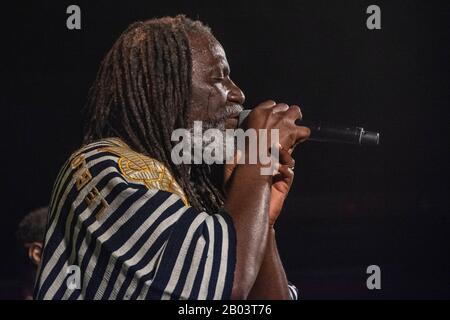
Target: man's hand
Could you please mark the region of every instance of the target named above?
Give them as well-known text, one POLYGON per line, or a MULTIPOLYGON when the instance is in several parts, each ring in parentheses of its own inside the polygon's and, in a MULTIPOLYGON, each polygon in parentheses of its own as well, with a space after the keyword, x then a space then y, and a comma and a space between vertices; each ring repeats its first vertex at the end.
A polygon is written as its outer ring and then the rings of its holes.
MULTIPOLYGON (((282 116, 282 120, 290 122, 291 132, 282 131, 280 136, 279 155, 279 166, 278 171, 274 176, 272 181, 271 196, 269 214, 269 225, 273 226, 280 213, 285 200, 292 185, 294 175, 293 168, 295 164, 295 160, 291 156, 292 151, 298 143, 306 140, 309 136, 310 132, 308 128, 302 127, 298 127, 297 131, 291 129, 296 127, 292 120, 299 118, 301 119, 302 115, 299 107, 294 105, 290 107, 284 103, 277 104, 272 101, 266 101, 255 109, 259 109, 261 105, 264 110, 267 106, 271 106, 271 114, 276 117, 279 122, 282 116), (296 137, 292 140, 293 134, 295 131, 296 137)), ((233 173, 241 154, 236 154, 233 163, 225 165, 224 172, 224 188, 227 193, 230 179, 232 178, 233 173)), ((259 127, 257 117, 249 127, 259 127)), ((272 125, 276 128, 279 125, 272 125)), ((271 120, 267 120, 266 125, 271 120)), ((259 112, 262 110, 255 110, 259 112)))
MULTIPOLYGON (((268 100, 255 107, 244 122, 244 129, 269 129, 279 129, 280 157, 281 170, 279 173, 282 175, 277 175, 274 182, 283 182, 276 185, 276 191, 287 194, 292 183, 293 175, 284 166, 293 167, 294 161, 290 155, 297 144, 304 141, 309 138, 310 132, 309 128, 295 125, 295 121, 302 118, 302 114, 300 108, 296 105, 289 106, 283 103, 276 103, 272 100, 268 100)), ((229 186, 229 182, 232 177, 238 161, 244 155, 236 153, 233 162, 225 165, 223 186, 226 193, 229 186)), ((267 141, 267 147, 270 148, 270 134, 268 134, 267 141)))
MULTIPOLYGON (((225 170, 224 184, 227 194, 224 209, 229 213, 235 225, 237 246, 236 251, 236 264, 231 299, 246 299, 254 286, 257 277, 266 254, 268 243, 269 234, 268 230, 272 188, 274 177, 260 174, 263 164, 258 160, 256 164, 226 165, 225 170)), ((309 129, 295 125, 295 120, 301 117, 301 110, 296 106, 288 106, 284 104, 277 104, 272 101, 266 101, 258 106, 251 112, 246 120, 246 128, 255 130, 264 129, 268 132, 272 129, 279 129, 279 143, 283 149, 288 150, 309 136, 309 129)), ((274 203, 282 204, 291 183, 289 178, 283 179, 276 186, 276 199, 274 203)), ((265 153, 269 156, 272 144, 268 134, 267 144, 256 146, 258 155, 265 153)), ((284 272, 279 272, 280 277, 284 279, 282 289, 276 291, 288 292, 284 272)), ((243 156, 247 159, 249 150, 245 148, 243 156)), ((277 214, 273 221, 278 216, 279 210, 274 210, 277 214)), ((269 259, 275 256, 269 253, 269 259)), ((286 172, 283 167, 280 172, 286 172)))
POLYGON ((282 207, 290 189, 294 178, 294 173, 293 169, 295 164, 295 160, 291 156, 292 149, 290 152, 280 148, 279 151, 280 161, 280 165, 277 174, 273 178, 273 182, 271 190, 271 195, 269 211, 269 226, 273 227, 277 219, 281 212, 282 207))

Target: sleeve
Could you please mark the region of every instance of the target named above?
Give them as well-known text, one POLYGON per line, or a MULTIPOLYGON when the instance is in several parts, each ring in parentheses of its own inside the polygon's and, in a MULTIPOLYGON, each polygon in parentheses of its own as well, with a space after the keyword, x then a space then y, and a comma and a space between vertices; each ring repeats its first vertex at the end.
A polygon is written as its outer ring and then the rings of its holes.
POLYGON ((35 298, 42 299, 230 299, 236 259, 236 237, 231 217, 225 212, 209 213, 197 211, 185 203, 185 199, 176 192, 171 192, 173 181, 170 177, 158 180, 164 174, 168 175, 165 169, 157 166, 151 160, 121 148, 112 148, 108 144, 108 148, 90 147, 68 165, 56 186, 47 233, 42 264, 37 279, 35 298), (69 267, 77 269, 77 277, 67 272, 69 267), (73 287, 67 284, 73 280, 73 287))
POLYGON ((151 295, 147 298, 158 299, 188 299, 193 300, 230 299, 234 275, 236 242, 235 232, 231 217, 223 211, 213 215, 203 212, 199 212, 192 208, 188 208, 182 214, 178 220, 173 224, 162 255, 157 267, 156 273, 151 285, 151 295))
POLYGON ((288 284, 290 300, 299 300, 298 290, 297 287, 290 282, 288 282, 288 284))
POLYGON ((236 241, 235 230, 230 216, 224 211, 215 213, 200 212, 188 205, 186 196, 169 172, 162 164, 155 160, 133 152, 109 148, 108 151, 119 154, 118 170, 131 188, 137 181, 145 190, 150 204, 146 211, 151 221, 145 232, 149 234, 140 251, 145 252, 147 264, 141 263, 127 271, 126 281, 135 282, 138 290, 122 290, 116 297, 143 299, 230 299, 234 275, 236 255, 236 241))

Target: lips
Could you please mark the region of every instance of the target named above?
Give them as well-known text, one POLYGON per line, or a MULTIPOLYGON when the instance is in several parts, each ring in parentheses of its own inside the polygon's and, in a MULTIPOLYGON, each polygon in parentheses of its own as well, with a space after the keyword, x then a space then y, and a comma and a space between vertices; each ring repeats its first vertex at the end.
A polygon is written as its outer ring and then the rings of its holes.
POLYGON ((238 113, 233 113, 227 116, 227 119, 238 119, 239 117, 240 112, 236 112, 238 113))
POLYGON ((234 113, 227 117, 226 122, 226 128, 234 129, 237 128, 239 120, 239 113, 234 113))
POLYGON ((243 109, 243 107, 239 105, 232 105, 226 107, 226 112, 224 118, 226 128, 234 129, 237 128, 238 121, 239 119, 239 115, 243 109))
POLYGON ((227 107, 227 118, 238 118, 240 113, 243 111, 243 107, 239 105, 232 105, 227 107))

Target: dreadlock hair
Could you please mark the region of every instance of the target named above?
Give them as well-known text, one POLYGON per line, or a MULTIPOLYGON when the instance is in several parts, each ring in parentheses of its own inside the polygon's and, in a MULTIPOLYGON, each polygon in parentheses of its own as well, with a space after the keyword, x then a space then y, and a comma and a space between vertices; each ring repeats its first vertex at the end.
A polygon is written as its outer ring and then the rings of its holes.
POLYGON ((108 137, 118 137, 136 151, 158 160, 168 168, 186 194, 191 205, 199 210, 204 210, 211 213, 216 212, 223 206, 224 198, 223 192, 215 186, 210 177, 210 168, 206 165, 193 165, 190 169, 186 164, 174 165, 170 155, 172 147, 171 135, 174 128, 187 128, 187 118, 191 108, 192 62, 188 33, 202 33, 212 36, 211 30, 199 21, 194 21, 182 15, 173 16, 133 23, 125 30, 111 48, 102 62, 95 81, 90 89, 86 109, 86 125, 84 139, 85 144, 108 137))

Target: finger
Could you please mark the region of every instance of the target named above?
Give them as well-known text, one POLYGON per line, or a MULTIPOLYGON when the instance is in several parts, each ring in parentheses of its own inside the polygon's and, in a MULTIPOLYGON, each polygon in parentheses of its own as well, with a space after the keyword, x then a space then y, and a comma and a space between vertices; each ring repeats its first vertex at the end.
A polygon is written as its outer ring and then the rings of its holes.
POLYGON ((296 105, 291 105, 288 110, 285 112, 285 116, 290 119, 294 120, 294 121, 298 119, 302 119, 302 115, 300 107, 296 105))
POLYGON ((297 126, 296 129, 296 141, 298 142, 302 142, 308 139, 309 137, 311 132, 309 128, 307 127, 301 126, 297 126))
POLYGON ((293 178, 294 176, 294 171, 290 168, 287 166, 283 166, 285 165, 281 166, 280 166, 278 170, 279 174, 284 178, 293 178))
POLYGON ((265 109, 269 109, 275 106, 276 104, 276 102, 272 100, 268 100, 266 101, 265 101, 261 103, 256 107, 258 108, 265 109))
POLYGON ((289 151, 282 148, 280 148, 279 151, 279 162, 281 165, 285 165, 291 167, 295 166, 295 161, 290 154, 289 151))
POLYGON ((289 106, 287 104, 283 103, 279 103, 275 105, 272 110, 272 113, 282 112, 286 112, 289 108, 289 106))

